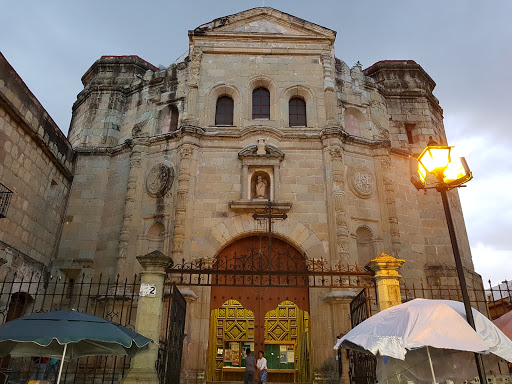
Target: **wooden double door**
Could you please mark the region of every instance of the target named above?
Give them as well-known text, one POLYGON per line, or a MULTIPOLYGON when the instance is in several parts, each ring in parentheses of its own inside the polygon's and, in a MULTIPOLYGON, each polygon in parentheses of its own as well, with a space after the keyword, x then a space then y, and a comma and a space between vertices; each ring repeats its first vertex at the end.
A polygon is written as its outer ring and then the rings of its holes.
POLYGON ((272 238, 270 246, 268 236, 253 236, 238 240, 225 248, 219 254, 214 266, 225 273, 213 278, 210 306, 211 313, 209 347, 209 366, 208 375, 210 380, 221 380, 225 361, 224 351, 227 340, 239 340, 251 342, 255 351, 265 350, 265 345, 278 342, 292 342, 295 347, 295 367, 306 375, 309 371, 309 289, 307 285, 307 269, 303 255, 287 243, 277 238, 272 238))

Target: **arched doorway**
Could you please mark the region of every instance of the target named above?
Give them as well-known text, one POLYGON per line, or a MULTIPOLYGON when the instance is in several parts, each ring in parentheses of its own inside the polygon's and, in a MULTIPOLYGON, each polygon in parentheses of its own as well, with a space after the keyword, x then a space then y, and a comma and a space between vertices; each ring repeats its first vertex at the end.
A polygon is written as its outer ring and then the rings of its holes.
POLYGON ((249 346, 252 351, 265 351, 269 369, 269 382, 309 381, 309 292, 306 263, 302 254, 289 244, 279 238, 272 238, 271 253, 269 258, 267 236, 252 236, 237 240, 223 249, 217 257, 212 269, 225 272, 216 274, 212 281, 210 308, 211 313, 210 322, 208 380, 238 381, 243 379, 245 353, 241 351, 249 346))

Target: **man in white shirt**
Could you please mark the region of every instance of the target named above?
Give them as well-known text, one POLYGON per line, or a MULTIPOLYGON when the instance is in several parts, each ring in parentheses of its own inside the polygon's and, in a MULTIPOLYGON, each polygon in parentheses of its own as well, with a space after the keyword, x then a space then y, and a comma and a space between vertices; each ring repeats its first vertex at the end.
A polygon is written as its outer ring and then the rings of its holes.
POLYGON ((258 381, 259 384, 265 384, 267 380, 267 361, 264 356, 264 352, 259 350, 258 355, 258 359, 256 365, 257 369, 259 370, 258 381))

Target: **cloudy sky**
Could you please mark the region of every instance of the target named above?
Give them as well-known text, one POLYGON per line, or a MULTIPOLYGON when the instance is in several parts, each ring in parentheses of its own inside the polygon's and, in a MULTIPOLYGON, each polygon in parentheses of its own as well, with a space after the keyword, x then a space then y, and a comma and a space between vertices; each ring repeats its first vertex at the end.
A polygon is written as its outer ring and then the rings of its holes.
POLYGON ((168 66, 188 49, 187 31, 213 19, 263 5, 270 6, 337 31, 336 56, 351 66, 359 60, 365 68, 380 60, 393 59, 412 59, 419 63, 438 84, 434 92, 444 109, 445 125, 450 145, 456 145, 460 154, 466 156, 475 178, 460 192, 476 270, 487 280, 491 278, 494 284, 512 278, 512 193, 511 168, 512 128, 509 116, 512 109, 512 28, 510 20, 512 1, 502 0, 487 2, 468 0, 394 0, 390 1, 332 0, 303 1, 299 0, 224 0, 164 1, 102 0, 74 1, 0 0, 2 15, 0 26, 0 50, 64 132, 68 132, 72 105, 81 89, 81 76, 101 55, 137 55, 155 65, 168 66))

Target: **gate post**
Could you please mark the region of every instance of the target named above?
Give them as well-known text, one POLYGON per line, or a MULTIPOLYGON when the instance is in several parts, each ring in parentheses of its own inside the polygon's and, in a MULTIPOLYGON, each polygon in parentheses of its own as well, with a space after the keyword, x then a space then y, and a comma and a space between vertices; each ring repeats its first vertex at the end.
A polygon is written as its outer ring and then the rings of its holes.
POLYGON ((141 273, 141 284, 147 284, 151 285, 148 296, 139 296, 135 327, 137 332, 153 340, 145 350, 139 353, 131 359, 130 368, 121 382, 123 384, 138 384, 142 383, 155 384, 159 383, 156 367, 156 362, 158 358, 158 352, 162 311, 162 301, 164 282, 166 273, 166 269, 172 261, 171 257, 165 255, 158 251, 154 251, 143 256, 136 257, 143 269, 141 273), (154 286, 154 292, 152 292, 152 286, 154 286))
POLYGON ((401 304, 401 296, 399 283, 399 279, 401 276, 398 272, 399 269, 405 261, 391 256, 383 253, 376 258, 370 261, 366 266, 375 273, 373 278, 377 288, 377 297, 379 312, 395 305, 401 304))

